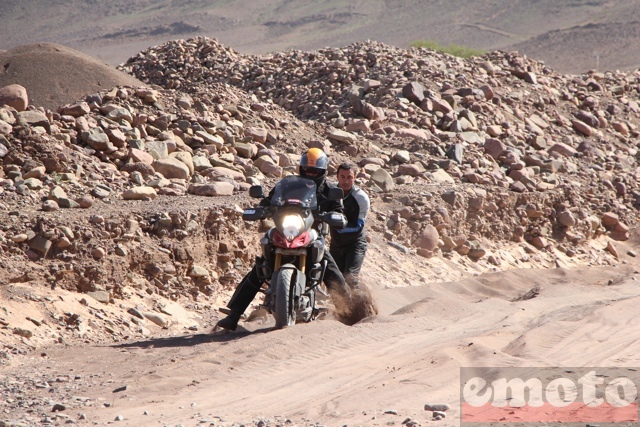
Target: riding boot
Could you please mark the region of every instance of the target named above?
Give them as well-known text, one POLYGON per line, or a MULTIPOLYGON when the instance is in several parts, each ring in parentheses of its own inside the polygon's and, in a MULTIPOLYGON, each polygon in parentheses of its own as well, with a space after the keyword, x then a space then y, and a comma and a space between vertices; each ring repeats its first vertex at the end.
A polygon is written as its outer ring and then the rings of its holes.
POLYGON ((231 299, 227 305, 231 312, 224 318, 217 322, 217 326, 228 330, 235 331, 240 318, 257 294, 261 286, 255 266, 242 280, 236 289, 231 299))

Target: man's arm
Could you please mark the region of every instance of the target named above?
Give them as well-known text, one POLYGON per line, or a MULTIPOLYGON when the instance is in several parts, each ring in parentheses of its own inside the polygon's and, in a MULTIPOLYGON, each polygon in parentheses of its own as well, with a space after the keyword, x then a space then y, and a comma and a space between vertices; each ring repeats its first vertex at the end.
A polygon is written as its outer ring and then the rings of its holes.
POLYGON ((351 223, 352 219, 348 218, 351 226, 338 230, 336 230, 339 234, 356 233, 360 232, 364 227, 370 206, 370 200, 367 194, 361 189, 357 189, 352 195, 356 201, 359 208, 358 217, 353 226, 351 223))

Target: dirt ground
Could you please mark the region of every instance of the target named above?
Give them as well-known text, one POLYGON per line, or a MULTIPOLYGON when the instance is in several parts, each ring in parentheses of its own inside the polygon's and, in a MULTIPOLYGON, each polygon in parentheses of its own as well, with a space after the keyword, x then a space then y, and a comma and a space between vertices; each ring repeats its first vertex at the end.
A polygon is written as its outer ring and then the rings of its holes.
MULTIPOLYGON (((446 269, 446 259, 428 259, 428 265, 374 240, 365 263, 364 280, 372 289, 380 314, 349 327, 329 318, 280 330, 272 330, 273 320, 258 317, 232 333, 215 332, 210 326, 218 315, 212 305, 209 319, 167 302, 163 312, 172 313, 173 323, 164 329, 156 328, 147 337, 88 345, 80 339, 31 349, 9 357, 0 368, 4 401, 2 418, 20 425, 107 425, 287 425, 366 426, 403 424, 449 426, 460 425, 459 368, 477 366, 639 366, 640 326, 636 312, 640 296, 638 261, 627 255, 614 267, 536 269, 524 268, 495 273, 446 269), (451 406, 444 420, 435 421, 423 405, 445 403, 451 406), (434 272, 452 280, 439 281, 434 272)), ((21 304, 20 316, 35 320, 51 304, 90 317, 100 314, 107 318, 141 300, 134 294, 117 305, 102 304, 81 295, 16 283, 4 288, 3 309, 12 313, 12 298, 30 298, 32 305, 21 304)), ((638 248, 637 233, 620 252, 638 248)))

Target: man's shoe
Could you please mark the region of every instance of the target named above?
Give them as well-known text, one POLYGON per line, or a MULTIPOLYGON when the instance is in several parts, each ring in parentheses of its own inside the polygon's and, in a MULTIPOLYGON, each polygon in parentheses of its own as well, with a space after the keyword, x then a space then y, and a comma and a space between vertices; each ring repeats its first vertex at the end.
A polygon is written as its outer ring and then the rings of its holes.
POLYGON ((218 321, 217 325, 216 326, 227 330, 234 331, 236 330, 239 321, 241 316, 233 313, 230 313, 229 315, 222 319, 218 321))

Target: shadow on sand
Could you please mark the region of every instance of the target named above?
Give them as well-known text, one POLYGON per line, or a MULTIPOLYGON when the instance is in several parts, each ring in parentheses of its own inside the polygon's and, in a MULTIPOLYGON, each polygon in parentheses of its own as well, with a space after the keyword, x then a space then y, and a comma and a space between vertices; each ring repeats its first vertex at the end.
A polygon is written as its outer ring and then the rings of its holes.
POLYGON ((110 347, 120 349, 127 348, 139 348, 143 349, 181 347, 187 347, 210 343, 222 343, 234 341, 256 333, 267 333, 275 328, 268 328, 252 331, 239 326, 237 331, 231 332, 223 330, 215 330, 210 333, 205 333, 193 335, 176 336, 157 338, 152 338, 148 340, 117 344, 110 347))

